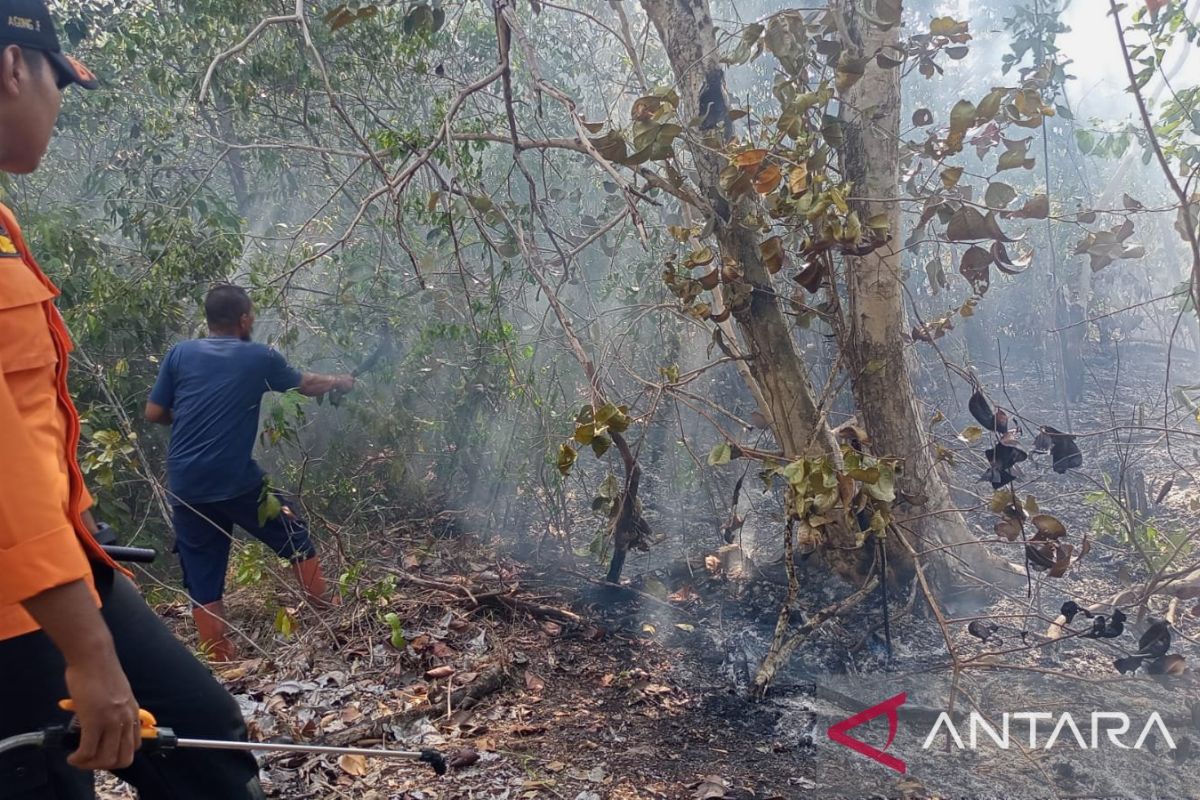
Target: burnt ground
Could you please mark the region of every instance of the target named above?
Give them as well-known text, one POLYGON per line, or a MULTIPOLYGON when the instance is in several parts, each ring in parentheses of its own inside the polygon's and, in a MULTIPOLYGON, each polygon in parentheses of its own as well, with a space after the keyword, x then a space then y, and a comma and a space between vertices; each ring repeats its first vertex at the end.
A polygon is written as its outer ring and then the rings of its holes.
MULTIPOLYGON (((1091 538, 1091 551, 1061 579, 1041 578, 1034 613, 1023 591, 949 620, 944 631, 915 596, 892 598, 890 660, 883 642, 881 608, 874 598, 822 627, 801 645, 764 702, 745 700, 747 678, 768 643, 784 587, 750 574, 734 574, 696 558, 691 569, 629 570, 636 593, 599 587, 579 572, 532 566, 497 554, 493 543, 435 537, 423 530, 388 531, 345 607, 320 615, 294 608, 295 632, 283 637, 274 609, 295 603, 280 582, 239 589, 231 599, 237 624, 265 648, 253 658, 218 671, 247 711, 253 738, 439 748, 459 764, 443 779, 410 762, 305 756, 262 757, 269 796, 283 798, 565 798, 579 800, 604 798, 995 797, 1200 797, 1200 756, 1190 742, 1200 736, 1189 714, 1200 695, 1193 673, 1162 679, 1118 676, 1111 661, 1136 649, 1139 609, 1128 607, 1130 633, 1105 642, 1078 637, 1088 623, 1072 625, 1061 642, 1046 639, 1047 628, 1065 599, 1095 605, 1145 581, 1150 572, 1125 542, 1092 531, 1099 501, 1089 496, 1124 472, 1142 473, 1151 496, 1144 516, 1161 533, 1152 546, 1169 548, 1173 533, 1195 531, 1197 487, 1176 463, 1195 469, 1193 446, 1144 434, 1122 458, 1111 434, 1081 438, 1086 467, 1062 477, 1038 463, 1026 464, 1019 491, 1062 520, 1073 543, 1091 538), (1086 741, 1088 710, 1160 711, 1177 743, 1173 751, 1156 736, 1141 750, 1019 747, 948 752, 944 737, 928 751, 920 746, 952 673, 944 635, 949 635, 960 662, 958 710, 1076 712, 1086 741), (828 740, 829 724, 902 691, 910 696, 892 749, 908 763, 902 776, 828 740), (968 617, 988 616, 999 628, 986 644, 967 632, 968 617), (396 614, 405 639, 394 646, 388 614, 396 614), (1159 504, 1152 501, 1168 477, 1174 483, 1159 504)), ((1093 362, 1095 381, 1071 421, 1076 432, 1101 432, 1138 418, 1133 398, 1161 397, 1162 352, 1131 353, 1113 390, 1114 365, 1093 362)), ((954 480, 971 525, 988 540, 995 520, 977 481, 983 446, 953 441, 968 417, 947 398, 944 445, 955 449, 954 480)), ((1058 428, 1058 413, 1031 414, 1026 410, 1058 408, 1046 380, 1009 381, 1005 404, 996 374, 983 376, 996 401, 1058 428)), ((812 564, 802 574, 797 620, 851 593, 812 564)), ((1185 603, 1177 612, 1172 650, 1194 666, 1200 623, 1185 603)), ((883 717, 854 733, 878 746, 888 738, 883 717)), ((189 637, 181 607, 162 608, 189 637)), ((1166 599, 1155 598, 1144 613, 1166 614, 1166 599)), ((997 552, 1020 555, 1011 545, 996 543, 997 552)), ((103 798, 128 797, 110 785, 103 798)), ((1175 563, 1193 563, 1185 546, 1175 563)))

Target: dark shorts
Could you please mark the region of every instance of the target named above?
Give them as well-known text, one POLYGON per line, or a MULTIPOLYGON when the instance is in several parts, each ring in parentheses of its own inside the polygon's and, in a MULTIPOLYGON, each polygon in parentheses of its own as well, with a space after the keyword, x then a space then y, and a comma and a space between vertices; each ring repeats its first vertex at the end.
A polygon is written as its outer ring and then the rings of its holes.
POLYGON ((173 522, 176 539, 175 550, 179 554, 185 586, 194 605, 204 605, 220 600, 223 596, 231 542, 235 525, 262 542, 281 558, 294 563, 306 560, 317 554, 306 525, 293 505, 280 495, 276 495, 286 511, 259 525, 260 492, 255 491, 239 497, 218 502, 174 506, 173 522))
MULTIPOLYGON (((237 702, 178 640, 141 598, 132 583, 105 567, 95 567, 96 588, 103 602, 102 615, 113 636, 117 654, 139 704, 180 737, 245 740, 247 731, 237 702)), ((242 751, 181 749, 158 755, 138 755, 131 767, 116 773, 137 788, 141 800, 253 800, 264 797, 256 779, 258 768, 254 757, 242 751)), ((68 715, 58 709, 57 702, 66 697, 63 657, 45 634, 38 632, 0 642, 0 739, 67 722, 68 715)), ((23 747, 0 755, 0 800, 93 800, 93 774, 68 766, 65 753, 23 747)))

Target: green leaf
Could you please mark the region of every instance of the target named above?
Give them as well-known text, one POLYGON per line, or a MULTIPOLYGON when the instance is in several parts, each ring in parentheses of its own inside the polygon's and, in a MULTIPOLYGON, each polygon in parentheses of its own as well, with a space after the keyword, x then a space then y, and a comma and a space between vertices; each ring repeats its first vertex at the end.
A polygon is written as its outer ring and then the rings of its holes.
POLYGON ((277 611, 275 616, 274 623, 275 629, 285 638, 291 638, 295 630, 296 625, 295 620, 289 612, 284 608, 280 607, 277 611))
POLYGON ((389 626, 391 630, 390 641, 393 647, 398 650, 404 650, 407 646, 407 641, 404 635, 402 622, 399 616, 393 612, 386 613, 383 619, 389 626))
POLYGON ((708 457, 708 464, 711 466, 718 466, 730 463, 732 456, 732 450, 728 443, 723 442, 714 446, 708 457))
POLYGON ((282 503, 273 492, 268 491, 262 498, 259 505, 257 513, 258 523, 259 527, 264 526, 267 521, 277 519, 282 512, 282 503))
POLYGON ((1074 132, 1077 145, 1083 154, 1088 154, 1092 152, 1095 147, 1095 138, 1091 132, 1083 129, 1078 129, 1074 132))

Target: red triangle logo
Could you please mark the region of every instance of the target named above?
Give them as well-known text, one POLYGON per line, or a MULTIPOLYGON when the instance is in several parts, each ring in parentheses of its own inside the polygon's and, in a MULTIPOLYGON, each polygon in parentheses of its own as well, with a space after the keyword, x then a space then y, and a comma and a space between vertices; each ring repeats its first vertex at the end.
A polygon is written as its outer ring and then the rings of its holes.
POLYGON ((906 766, 905 762, 884 752, 890 747, 896 735, 898 726, 898 708, 905 703, 907 696, 904 692, 830 726, 827 731, 828 737, 833 741, 902 774, 906 773, 906 766), (847 735, 848 731, 874 719, 882 714, 886 714, 889 722, 889 736, 882 750, 847 735))

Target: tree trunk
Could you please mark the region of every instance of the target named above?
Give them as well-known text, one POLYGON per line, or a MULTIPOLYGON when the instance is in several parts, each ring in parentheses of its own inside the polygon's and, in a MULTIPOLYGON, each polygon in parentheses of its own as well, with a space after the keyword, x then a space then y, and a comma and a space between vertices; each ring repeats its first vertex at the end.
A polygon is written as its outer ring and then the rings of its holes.
POLYGON ((778 443, 789 458, 805 455, 837 454, 836 444, 820 418, 807 371, 794 345, 789 324, 781 311, 770 274, 761 259, 759 233, 738 223, 746 209, 731 206, 720 191, 719 174, 727 162, 721 152, 732 133, 724 71, 718 61, 719 50, 707 0, 642 0, 642 5, 663 42, 678 85, 681 119, 703 119, 700 133, 691 132, 688 143, 701 190, 716 217, 716 234, 722 256, 737 263, 752 290, 749 303, 733 304, 732 311, 745 341, 750 370, 766 403, 778 443))
MULTIPOLYGON (((862 220, 887 214, 891 241, 865 256, 846 256, 846 277, 849 300, 847 360, 851 370, 854 395, 875 454, 902 458, 903 471, 897 488, 915 504, 897 503, 896 522, 915 536, 914 549, 926 552, 922 562, 936 590, 943 594, 961 583, 961 572, 968 568, 988 582, 1016 575, 1003 561, 992 556, 967 529, 962 515, 954 509, 943 477, 926 438, 926 424, 914 393, 903 331, 907 330, 903 301, 901 216, 899 198, 900 70, 879 68, 872 63, 843 99, 842 115, 845 144, 843 155, 846 178, 853 183, 857 209, 862 220)), ((862 17, 856 0, 842 0, 841 6, 852 37, 858 37, 855 48, 868 54, 900 45, 899 25, 886 32, 862 17)), ((902 542, 888 541, 890 564, 908 562, 902 542)))
MULTIPOLYGON (((817 404, 806 367, 795 345, 792 327, 781 310, 776 289, 760 252, 761 238, 756 228, 743 225, 753 202, 745 198, 731 205, 720 190, 719 173, 728 162, 723 152, 733 133, 724 70, 718 61, 719 49, 708 0, 640 0, 663 43, 676 80, 681 120, 700 120, 700 130, 689 130, 687 140, 701 195, 711 207, 721 259, 736 264, 742 274, 736 281, 749 287, 748 300, 737 301, 727 281, 722 291, 741 333, 751 376, 761 394, 775 438, 787 459, 825 456, 840 466, 842 453, 817 404)), ((855 531, 831 531, 826 556, 835 572, 856 583, 862 584, 859 553, 852 549, 855 531)))

